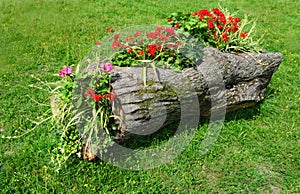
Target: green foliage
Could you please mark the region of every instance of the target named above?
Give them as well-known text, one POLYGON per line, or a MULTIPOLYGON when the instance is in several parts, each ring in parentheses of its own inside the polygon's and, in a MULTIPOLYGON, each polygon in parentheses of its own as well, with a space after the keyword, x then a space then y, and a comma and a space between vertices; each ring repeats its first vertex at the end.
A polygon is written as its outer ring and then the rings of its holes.
POLYGON ((143 32, 142 30, 138 30, 135 32, 125 37, 121 37, 122 33, 120 34, 116 34, 114 39, 112 43, 112 49, 116 50, 115 54, 110 61, 114 65, 124 67, 141 66, 148 67, 154 65, 161 68, 171 68, 176 71, 180 71, 184 68, 190 67, 194 67, 195 65, 191 58, 184 56, 182 52, 182 48, 186 47, 187 40, 182 35, 179 31, 175 31, 175 29, 171 27, 163 27, 157 26, 155 30, 143 32))
POLYGON ((53 150, 54 155, 51 160, 56 164, 59 170, 64 163, 73 155, 75 154, 80 158, 85 157, 82 152, 83 147, 90 149, 95 144, 102 147, 104 149, 113 142, 108 138, 108 140, 101 144, 101 139, 98 138, 99 132, 104 131, 108 135, 116 128, 112 121, 113 116, 112 114, 111 101, 114 100, 114 95, 110 88, 112 65, 108 63, 103 63, 101 67, 102 73, 95 75, 96 76, 89 75, 85 72, 81 73, 73 72, 71 68, 63 68, 58 75, 62 76, 61 80, 49 84, 56 86, 50 92, 52 103, 53 116, 51 121, 54 130, 60 138, 58 145, 53 150), (85 91, 85 95, 80 95, 75 91, 85 91), (79 130, 78 126, 84 126, 84 128, 79 130), (87 77, 91 80, 86 83, 87 77), (85 84, 89 85, 85 89, 85 84))
POLYGON ((252 38, 256 24, 257 23, 249 21, 246 15, 244 19, 236 17, 235 18, 235 14, 230 14, 228 10, 224 9, 215 8, 210 11, 206 9, 201 9, 200 11, 191 13, 191 12, 186 13, 180 12, 174 13, 169 17, 168 22, 172 26, 183 30, 198 38, 203 45, 207 46, 211 46, 227 52, 232 51, 260 51, 261 44, 260 40, 255 41, 252 38), (246 31, 248 26, 250 26, 249 31, 246 31))

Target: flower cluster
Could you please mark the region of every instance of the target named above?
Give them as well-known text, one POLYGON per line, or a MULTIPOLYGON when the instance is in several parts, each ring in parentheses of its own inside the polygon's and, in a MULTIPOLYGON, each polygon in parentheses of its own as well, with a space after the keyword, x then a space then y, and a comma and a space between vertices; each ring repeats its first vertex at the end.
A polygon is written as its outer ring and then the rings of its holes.
POLYGON ((190 60, 188 63, 188 59, 181 55, 180 54, 180 48, 183 43, 179 36, 175 33, 176 28, 171 26, 165 27, 158 26, 152 31, 144 32, 140 30, 135 31, 130 34, 123 37, 122 38, 120 34, 116 34, 113 36, 113 40, 111 44, 112 49, 121 52, 115 52, 117 53, 110 61, 113 65, 120 66, 132 66, 139 65, 142 61, 146 61, 150 62, 155 61, 159 61, 163 62, 167 66, 177 70, 181 70, 185 67, 190 67, 194 65, 190 60))
POLYGON ((97 82, 95 86, 95 90, 94 90, 90 88, 88 90, 87 89, 85 94, 87 98, 92 98, 95 102, 99 103, 103 98, 103 100, 108 99, 112 101, 115 99, 115 94, 114 92, 110 90, 111 73, 113 70, 113 66, 112 64, 107 62, 104 62, 100 64, 100 66, 104 72, 103 73, 99 75, 97 82))
POLYGON ((196 37, 206 46, 212 46, 224 51, 239 50, 257 50, 258 42, 255 42, 249 37, 254 26, 254 23, 252 27, 249 31, 243 29, 248 22, 232 15, 226 10, 222 11, 218 8, 214 8, 210 11, 206 9, 202 9, 196 12, 190 13, 175 13, 170 16, 168 20, 168 23, 175 27, 178 26, 185 31, 196 37))
MULTIPOLYGON (((110 85, 112 78, 113 65, 107 62, 103 62, 97 65, 99 65, 101 69, 101 73, 95 75, 91 82, 82 82, 79 80, 86 80, 86 78, 92 76, 83 72, 73 72, 72 68, 68 67, 60 70, 59 75, 63 78, 57 82, 57 87, 53 90, 52 95, 56 100, 52 108, 54 108, 52 121, 54 126, 59 128, 60 141, 57 147, 52 150, 56 157, 55 161, 60 165, 73 154, 76 154, 84 159, 87 157, 83 149, 83 145, 91 142, 91 139, 87 139, 85 143, 82 140, 84 134, 80 134, 76 127, 77 127, 80 122, 87 121, 89 124, 86 129, 89 137, 92 137, 93 131, 96 130, 96 134, 98 134, 98 130, 104 130, 106 134, 110 134, 112 130, 115 130, 117 125, 115 125, 113 116, 111 103, 115 100, 116 96, 110 85), (91 117, 82 113, 81 107, 83 102, 86 102, 88 106, 94 110, 95 114, 91 117), (83 90, 85 91, 85 95, 81 95, 83 90), (80 94, 75 92, 80 90, 80 94), (76 82, 74 77, 78 78, 76 82)), ((101 43, 97 41, 97 46, 101 43)))
POLYGON ((102 99, 110 99, 112 102, 115 98, 115 94, 112 90, 110 93, 102 95, 103 94, 96 94, 94 90, 92 89, 88 89, 86 92, 86 96, 89 97, 93 98, 96 102, 98 102, 102 99))
POLYGON ((100 66, 105 70, 103 71, 107 72, 114 70, 113 69, 113 65, 109 63, 105 63, 100 66))
MULTIPOLYGON (((241 20, 241 18, 230 16, 226 18, 223 12, 218 8, 214 8, 211 13, 207 10, 201 10, 192 14, 193 16, 197 16, 200 21, 205 20, 206 20, 207 24, 208 27, 211 33, 213 33, 214 37, 215 38, 220 40, 221 39, 225 41, 229 41, 230 39, 228 35, 230 33, 234 33, 238 32, 239 28, 238 24, 241 20), (217 36, 218 33, 222 35, 217 36)), ((248 32, 243 32, 239 35, 243 38, 247 38, 248 32)))
POLYGON ((60 70, 59 75, 59 76, 64 77, 68 75, 71 75, 72 73, 72 68, 64 68, 60 70))

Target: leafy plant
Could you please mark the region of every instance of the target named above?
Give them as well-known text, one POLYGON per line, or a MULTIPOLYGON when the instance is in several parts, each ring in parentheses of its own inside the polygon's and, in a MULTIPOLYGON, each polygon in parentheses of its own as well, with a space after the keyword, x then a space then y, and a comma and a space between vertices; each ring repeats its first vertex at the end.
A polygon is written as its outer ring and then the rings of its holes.
MULTIPOLYGON (((74 95, 74 90, 83 83, 75 81, 75 77, 79 77, 85 79, 87 77, 80 77, 83 74, 73 72, 71 68, 63 68, 59 74, 62 78, 61 80, 55 83, 56 87, 51 91, 53 116, 52 122, 56 129, 57 134, 60 136, 60 141, 56 148, 54 148, 54 155, 52 159, 60 167, 71 155, 75 154, 84 159, 91 160, 95 158, 96 151, 92 149, 94 145, 102 141, 102 140, 97 139, 100 131, 105 131, 109 136, 111 130, 116 129, 111 119, 112 118, 111 101, 114 101, 115 96, 110 87, 111 77, 111 73, 113 69, 112 65, 108 63, 101 64, 101 73, 99 73, 94 81, 87 83, 92 86, 85 91, 85 95, 79 97, 74 95), (78 128, 83 124, 86 124, 81 132, 78 128), (83 101, 85 101, 84 106, 81 107, 83 101)), ((106 144, 110 144, 112 141, 106 141, 106 144)), ((98 144, 104 147, 108 145, 98 144)), ((84 76, 91 76, 85 73, 84 76)))
POLYGON ((202 9, 196 12, 190 13, 192 12, 184 13, 180 12, 171 14, 168 19, 168 23, 174 27, 181 29, 185 31, 198 38, 200 42, 206 46, 211 46, 227 52, 232 51, 261 51, 260 44, 261 39, 256 41, 252 38, 254 35, 254 31, 256 24, 254 21, 248 21, 247 15, 243 20, 239 17, 235 17, 235 14, 230 14, 228 10, 226 9, 213 8, 212 11, 206 9, 202 9), (250 29, 246 30, 247 26, 251 26, 250 29))

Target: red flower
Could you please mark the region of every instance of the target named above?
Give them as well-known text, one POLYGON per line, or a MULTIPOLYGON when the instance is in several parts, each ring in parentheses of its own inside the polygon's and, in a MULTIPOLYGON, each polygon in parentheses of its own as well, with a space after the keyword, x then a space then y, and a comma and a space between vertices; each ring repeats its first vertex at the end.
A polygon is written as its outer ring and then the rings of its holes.
POLYGON ((116 34, 114 37, 115 40, 118 40, 120 38, 120 34, 116 34))
POLYGON ((142 50, 140 51, 138 51, 137 54, 140 55, 144 55, 144 51, 142 50))
POLYGON ((224 40, 225 41, 229 41, 229 38, 227 34, 225 33, 223 33, 222 36, 224 40))
POLYGON ((175 44, 177 47, 182 45, 183 44, 179 41, 178 40, 175 44))
POLYGON ((234 33, 238 31, 238 26, 236 25, 230 30, 234 33))
POLYGON ((174 28, 170 27, 168 27, 167 29, 166 27, 166 32, 170 34, 171 36, 174 32, 174 28))
POLYGON ((168 22, 172 22, 173 20, 174 19, 170 18, 166 21, 168 22))
POLYGON ((120 43, 118 41, 114 41, 112 44, 112 48, 115 49, 116 49, 120 47, 120 43))
POLYGON ((176 23, 178 24, 174 24, 176 25, 173 27, 178 28, 180 27, 180 23, 176 23))
POLYGON ((157 34, 154 32, 150 32, 148 33, 147 34, 148 39, 149 38, 153 38, 153 39, 157 37, 157 34))
POLYGON ((133 50, 130 46, 129 49, 127 50, 130 54, 131 52, 132 54, 133 50))
POLYGON ((241 18, 235 18, 234 21, 235 22, 237 23, 241 21, 241 18))
POLYGON ((211 29, 215 28, 214 27, 212 20, 207 20, 208 27, 211 29))
POLYGON ((107 27, 106 30, 107 32, 111 32, 111 28, 109 27, 107 27))
POLYGON ((99 102, 102 97, 101 93, 100 95, 96 94, 95 95, 94 93, 93 98, 96 102, 99 102))
POLYGON ((95 45, 96 43, 96 45, 100 45, 100 41, 96 41, 95 45))
POLYGON ((164 30, 164 28, 162 27, 157 27, 155 31, 159 33, 159 32, 164 30))
POLYGON ((109 98, 112 102, 116 97, 116 96, 114 92, 112 91, 108 94, 106 94, 106 98, 109 98))
POLYGON ((132 37, 131 36, 127 36, 126 39, 127 41, 131 41, 132 39, 132 37))
POLYGON ((213 8, 212 12, 213 10, 213 14, 214 12, 217 16, 218 15, 222 12, 217 8, 213 8))
POLYGON ((218 37, 215 31, 214 34, 213 34, 215 39, 219 38, 218 37))
POLYGON ((217 27, 219 30, 222 30, 223 26, 222 28, 222 25, 218 24, 217 27))
POLYGON ((86 92, 86 97, 91 97, 95 95, 95 93, 93 89, 88 89, 86 92))
POLYGON ((156 52, 157 45, 155 44, 150 44, 149 46, 148 44, 148 48, 147 51, 150 55, 155 56, 156 52))
POLYGON ((223 14, 221 17, 220 15, 219 21, 224 24, 226 24, 226 18, 223 14))
POLYGON ((200 10, 199 13, 200 15, 207 16, 211 16, 211 14, 208 10, 204 9, 205 10, 200 10))
POLYGON ((239 35, 243 38, 246 38, 248 36, 248 32, 244 32, 239 35))
POLYGON ((139 30, 135 32, 134 35, 136 37, 140 35, 141 33, 142 35, 142 31, 139 30))

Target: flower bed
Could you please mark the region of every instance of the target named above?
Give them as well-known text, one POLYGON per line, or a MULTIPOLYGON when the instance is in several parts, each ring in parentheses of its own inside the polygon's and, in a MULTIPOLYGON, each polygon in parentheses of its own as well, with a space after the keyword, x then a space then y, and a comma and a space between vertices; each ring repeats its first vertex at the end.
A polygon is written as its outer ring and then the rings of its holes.
POLYGON ((107 39, 97 43, 91 57, 84 59, 75 72, 70 68, 63 68, 59 74, 62 78, 57 87, 51 95, 55 97, 52 106, 54 115, 53 122, 60 129, 61 143, 55 150, 57 161, 65 161, 70 155, 75 154, 87 160, 92 160, 98 155, 102 155, 117 142, 122 142, 137 135, 148 135, 154 132, 153 129, 162 128, 180 120, 193 120, 192 125, 198 120, 200 115, 208 116, 221 110, 229 112, 241 108, 252 106, 262 101, 272 75, 277 69, 283 57, 280 53, 262 52, 258 41, 253 41, 254 31, 254 23, 247 29, 249 22, 229 14, 227 10, 221 11, 218 7, 211 10, 202 10, 192 13, 176 13, 168 17, 168 27, 158 26, 145 31, 136 29, 127 31, 123 33, 116 33, 110 28, 106 28, 109 35, 107 39), (181 103, 186 104, 184 109, 181 103))

